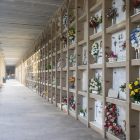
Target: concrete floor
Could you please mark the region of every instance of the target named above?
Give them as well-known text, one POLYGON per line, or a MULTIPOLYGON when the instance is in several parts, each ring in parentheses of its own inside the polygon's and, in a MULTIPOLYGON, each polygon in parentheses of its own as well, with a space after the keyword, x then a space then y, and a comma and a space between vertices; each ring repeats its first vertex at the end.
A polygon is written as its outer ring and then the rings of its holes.
POLYGON ((9 80, 0 90, 0 140, 104 140, 101 136, 100 134, 89 128, 87 128, 84 124, 79 121, 75 120, 72 116, 68 115, 63 111, 60 111, 60 110, 49 103, 43 98, 38 95, 38 94, 33 92, 15 80, 9 80))

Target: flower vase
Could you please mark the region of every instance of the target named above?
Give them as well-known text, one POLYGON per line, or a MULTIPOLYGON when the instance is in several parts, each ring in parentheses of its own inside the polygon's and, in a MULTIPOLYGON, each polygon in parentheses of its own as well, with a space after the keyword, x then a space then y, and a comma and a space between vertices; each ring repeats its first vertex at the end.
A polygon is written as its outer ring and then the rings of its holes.
POLYGON ((116 17, 115 17, 113 18, 112 19, 112 26, 116 24, 116 17))
POLYGON ((97 94, 99 94, 99 91, 92 91, 92 93, 97 94))
POLYGON ((135 105, 136 104, 140 105, 140 102, 135 101, 135 105))
POLYGON ((67 48, 67 44, 64 44, 64 48, 67 48))
POLYGON ((140 12, 140 8, 134 8, 134 14, 138 14, 140 12))
POLYGON ((121 91, 119 93, 119 98, 122 99, 126 100, 126 92, 124 91, 125 92, 121 91))
POLYGON ((140 59, 140 49, 138 49, 138 59, 140 59))
POLYGON ((75 67, 76 67, 76 63, 72 63, 72 66, 75 67))
POLYGON ((85 117, 87 117, 87 112, 85 112, 85 117))
POLYGON ((72 41, 72 45, 75 44, 75 36, 74 39, 72 41))
POLYGON ((97 32, 97 28, 94 28, 94 34, 98 33, 97 32))
POLYGON ((108 58, 110 64, 112 62, 112 58, 108 58))
POLYGON ((83 117, 84 117, 84 113, 80 113, 80 116, 83 117))
POLYGON ((116 58, 112 57, 112 62, 116 62, 117 61, 116 58))

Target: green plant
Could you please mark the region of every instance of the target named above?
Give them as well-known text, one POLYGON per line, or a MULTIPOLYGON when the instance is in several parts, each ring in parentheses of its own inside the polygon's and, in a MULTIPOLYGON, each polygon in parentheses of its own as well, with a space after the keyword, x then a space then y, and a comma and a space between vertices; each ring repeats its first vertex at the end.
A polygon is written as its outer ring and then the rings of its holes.
POLYGON ((50 70, 51 69, 51 65, 50 64, 46 66, 46 70, 50 70))
POLYGON ((81 113, 85 113, 83 109, 80 109, 79 112, 81 113))

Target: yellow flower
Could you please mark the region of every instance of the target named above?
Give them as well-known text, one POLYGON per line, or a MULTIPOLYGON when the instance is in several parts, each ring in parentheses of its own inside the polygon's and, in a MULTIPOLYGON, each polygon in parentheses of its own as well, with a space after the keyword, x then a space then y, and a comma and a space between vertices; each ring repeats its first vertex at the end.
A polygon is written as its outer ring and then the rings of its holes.
POLYGON ((134 85, 135 84, 136 87, 138 85, 138 81, 135 81, 134 85))
POLYGON ((140 91, 140 88, 139 89, 140 91))
POLYGON ((135 89, 135 92, 138 92, 138 89, 135 89))
POLYGON ((132 94, 129 95, 132 96, 132 94))
POLYGON ((139 81, 139 78, 136 79, 139 81))
POLYGON ((133 91, 130 93, 133 95, 135 95, 135 92, 133 91))
POLYGON ((130 83, 133 84, 133 82, 130 83))
POLYGON ((132 85, 130 84, 129 83, 129 88, 132 89, 132 85))

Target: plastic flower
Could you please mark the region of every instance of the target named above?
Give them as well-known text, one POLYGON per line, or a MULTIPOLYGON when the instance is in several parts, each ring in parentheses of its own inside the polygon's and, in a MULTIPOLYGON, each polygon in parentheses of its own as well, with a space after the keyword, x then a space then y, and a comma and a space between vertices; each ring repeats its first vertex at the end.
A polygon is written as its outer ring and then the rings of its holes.
POLYGON ((138 92, 138 89, 135 89, 135 92, 138 92))
POLYGON ((129 88, 132 89, 132 85, 130 84, 129 83, 129 88))
POLYGON ((135 92, 133 91, 130 93, 133 95, 135 95, 135 92))
POLYGON ((136 87, 138 85, 138 81, 135 81, 134 85, 135 84, 136 87))

